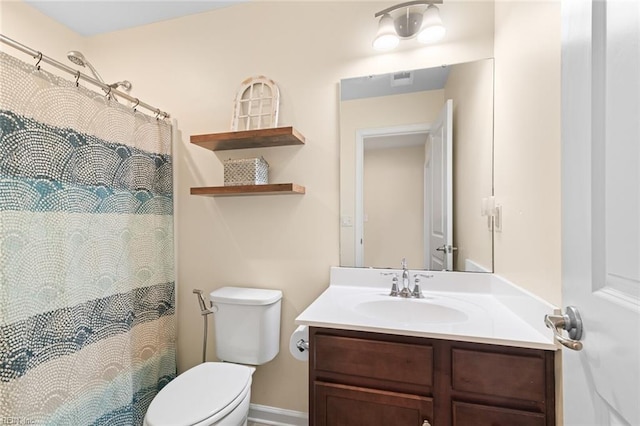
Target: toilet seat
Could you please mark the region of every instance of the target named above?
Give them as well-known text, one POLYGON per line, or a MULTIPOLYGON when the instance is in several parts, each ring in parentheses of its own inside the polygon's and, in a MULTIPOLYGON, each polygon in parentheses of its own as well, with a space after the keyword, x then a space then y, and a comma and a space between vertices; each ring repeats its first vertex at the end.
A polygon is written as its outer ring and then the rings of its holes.
POLYGON ((150 426, 171 425, 196 425, 202 422, 215 423, 233 411, 246 396, 250 390, 252 379, 253 368, 241 365, 217 362, 208 362, 195 366, 178 376, 164 387, 153 400, 150 405, 145 417, 146 424, 150 426))

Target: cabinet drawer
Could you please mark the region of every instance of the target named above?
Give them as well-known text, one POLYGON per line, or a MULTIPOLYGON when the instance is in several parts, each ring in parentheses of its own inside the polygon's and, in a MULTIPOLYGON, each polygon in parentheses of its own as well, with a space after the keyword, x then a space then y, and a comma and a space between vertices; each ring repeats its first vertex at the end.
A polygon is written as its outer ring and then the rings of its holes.
POLYGON ((433 402, 431 398, 407 394, 330 383, 316 382, 314 386, 316 396, 315 417, 315 426, 351 426, 356 425, 379 426, 421 426, 426 419, 433 425, 433 402))
POLYGON ((406 343, 396 343, 365 339, 316 334, 312 347, 315 353, 313 368, 318 372, 322 371, 379 380, 383 380, 422 386, 432 387, 433 379, 433 350, 431 346, 406 343))
POLYGON ((477 351, 455 348, 452 351, 452 386, 454 390, 494 396, 519 399, 539 402, 545 400, 545 360, 540 356, 530 356, 477 351))
POLYGON ((546 417, 542 414, 504 408, 473 404, 454 401, 452 405, 453 411, 453 426, 465 426, 469 425, 480 426, 546 426, 546 417))

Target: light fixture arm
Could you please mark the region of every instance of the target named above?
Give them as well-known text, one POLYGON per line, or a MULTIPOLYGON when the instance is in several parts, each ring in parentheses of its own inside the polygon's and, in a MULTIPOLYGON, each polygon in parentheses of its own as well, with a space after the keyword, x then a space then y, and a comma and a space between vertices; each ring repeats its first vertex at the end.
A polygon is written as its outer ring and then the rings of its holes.
POLYGON ((435 4, 442 4, 444 0, 419 0, 401 3, 383 10, 375 14, 376 18, 380 17, 376 34, 372 44, 373 48, 377 50, 389 50, 395 48, 401 40, 406 40, 417 38, 418 43, 431 44, 443 39, 446 33, 438 8, 435 4), (401 11, 393 16, 393 11, 401 11))
POLYGON ((376 13, 374 16, 376 18, 394 11, 398 9, 415 5, 426 5, 439 4, 443 4, 443 0, 431 0, 427 1, 421 0, 411 1, 402 3, 395 5, 376 13))

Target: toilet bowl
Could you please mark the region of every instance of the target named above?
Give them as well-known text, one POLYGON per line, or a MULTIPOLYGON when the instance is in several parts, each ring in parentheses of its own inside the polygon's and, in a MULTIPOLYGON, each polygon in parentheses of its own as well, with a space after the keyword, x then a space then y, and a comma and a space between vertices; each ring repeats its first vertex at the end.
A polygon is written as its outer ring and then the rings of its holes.
POLYGON ((208 362, 196 366, 185 372, 166 385, 152 401, 145 416, 144 426, 239 426, 246 425, 247 421, 251 391, 252 375, 255 369, 247 366, 218 362, 208 362))
POLYGON ((148 408, 144 421, 144 426, 246 426, 250 402, 252 377, 255 368, 242 364, 260 365, 272 360, 279 353, 280 321, 282 291, 275 290, 229 287, 224 287, 210 293, 211 309, 214 315, 216 350, 218 358, 226 362, 206 362, 196 366, 179 375, 165 386, 155 397, 148 408))

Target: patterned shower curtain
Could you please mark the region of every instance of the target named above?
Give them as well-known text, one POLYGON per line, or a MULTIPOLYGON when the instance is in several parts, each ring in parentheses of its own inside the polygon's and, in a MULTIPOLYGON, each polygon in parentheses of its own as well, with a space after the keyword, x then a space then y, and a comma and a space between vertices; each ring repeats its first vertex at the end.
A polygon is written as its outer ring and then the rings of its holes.
POLYGON ((173 199, 171 141, 171 125, 120 103, 0 52, 0 425, 140 425, 154 394, 175 376, 173 199))

